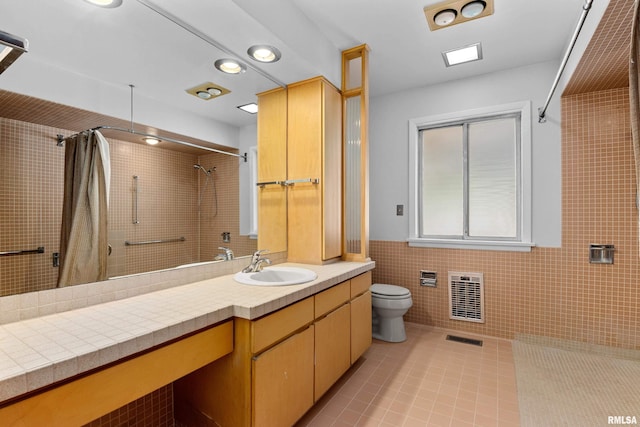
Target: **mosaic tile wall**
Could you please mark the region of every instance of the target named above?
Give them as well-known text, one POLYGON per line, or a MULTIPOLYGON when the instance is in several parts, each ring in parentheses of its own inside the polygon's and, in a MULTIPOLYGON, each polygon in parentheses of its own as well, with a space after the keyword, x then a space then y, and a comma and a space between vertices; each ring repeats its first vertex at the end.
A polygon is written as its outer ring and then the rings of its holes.
POLYGON ((518 332, 623 348, 640 348, 640 263, 638 247, 638 212, 635 206, 635 176, 629 123, 628 88, 573 95, 562 99, 562 155, 563 232, 561 248, 533 248, 531 253, 445 249, 409 248, 405 242, 372 241, 370 248, 371 258, 376 261, 373 282, 394 284, 410 288, 414 304, 405 317, 407 321, 512 339, 518 332), (481 324, 449 319, 447 271, 484 272, 485 323, 481 324), (616 245, 614 265, 589 264, 589 243, 616 245), (417 280, 421 269, 438 271, 438 288, 420 287, 417 280))
MULTIPOLYGON (((108 138, 110 145, 112 171, 109 226, 109 239, 113 252, 109 258, 108 273, 110 277, 160 269, 188 263, 211 260, 219 253, 218 246, 230 246, 238 256, 255 252, 256 241, 239 235, 239 158, 214 153, 202 156, 108 138), (216 216, 212 182, 203 191, 202 207, 198 207, 203 174, 193 167, 198 162, 208 167, 217 166, 214 176, 218 207, 216 216), (139 242, 185 237, 184 242, 126 246, 124 242, 139 242), (222 231, 230 232, 231 242, 223 245, 222 231), (137 186, 137 212, 135 207, 137 186)), ((53 267, 52 256, 59 248, 59 233, 63 183, 64 148, 56 146, 55 134, 70 135, 72 131, 0 118, 0 200, 0 251, 31 249, 44 246, 45 253, 0 258, 0 296, 55 288, 59 268, 53 267)))

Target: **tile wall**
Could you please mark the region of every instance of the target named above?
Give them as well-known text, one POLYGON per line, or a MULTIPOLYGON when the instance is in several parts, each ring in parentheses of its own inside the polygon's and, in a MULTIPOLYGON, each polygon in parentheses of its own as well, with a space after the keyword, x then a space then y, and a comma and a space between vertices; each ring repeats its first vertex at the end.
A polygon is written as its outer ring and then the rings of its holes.
POLYGON ((636 186, 629 121, 628 88, 623 88, 568 96, 562 99, 562 209, 562 248, 533 248, 530 253, 447 249, 409 248, 405 242, 372 241, 370 245, 371 258, 377 263, 372 277, 374 282, 394 284, 410 288, 414 304, 405 317, 406 321, 512 339, 518 332, 623 348, 640 348, 640 263, 638 247, 638 211, 635 207, 635 192, 636 186), (486 323, 480 324, 448 319, 447 271, 484 272, 486 323), (589 243, 615 244, 615 265, 589 264, 589 243), (420 269, 438 271, 438 288, 420 288, 418 278, 420 269))
MULTIPOLYGON (((221 233, 227 230, 231 235, 231 242, 223 245, 231 247, 237 255, 246 255, 255 251, 256 241, 239 234, 239 160, 235 157, 213 153, 202 156, 108 138, 110 145, 112 173, 110 202, 109 239, 113 252, 109 259, 108 272, 110 277, 132 274, 214 259, 223 243, 221 233), (198 207, 200 189, 205 175, 192 167, 196 163, 215 168, 214 176, 218 208, 215 215, 215 200, 211 180, 202 193, 202 208, 198 207), (185 237, 184 242, 126 246, 124 241, 137 242, 185 237), (135 207, 137 186, 137 212, 135 207)), ((71 131, 14 120, 0 118, 0 247, 0 251, 45 247, 45 253, 0 258, 0 296, 55 288, 58 270, 53 264, 51 255, 59 250, 59 230, 63 185, 64 149, 56 145, 56 134, 70 135, 71 131)))

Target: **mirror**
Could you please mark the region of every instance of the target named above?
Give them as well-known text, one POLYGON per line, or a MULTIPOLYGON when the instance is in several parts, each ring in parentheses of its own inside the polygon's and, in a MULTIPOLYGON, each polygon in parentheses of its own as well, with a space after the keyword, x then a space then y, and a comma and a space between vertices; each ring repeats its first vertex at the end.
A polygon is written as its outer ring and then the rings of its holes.
MULTIPOLYGON (((275 87, 274 82, 249 68, 242 76, 226 76, 212 69, 213 58, 228 56, 139 2, 125 2, 120 8, 104 11, 85 2, 44 2, 27 0, 8 4, 0 28, 27 37, 32 48, 5 72, 0 79, 0 212, 0 252, 27 251, 44 246, 44 253, 0 256, 0 296, 55 288, 58 271, 54 254, 59 251, 64 155, 64 148, 56 145, 56 134, 68 135, 99 125, 112 125, 166 136, 233 152, 245 152, 256 143, 255 117, 235 108, 256 100, 255 94, 275 87), (230 90, 229 94, 207 101, 186 93, 187 89, 210 80, 230 90), (165 55, 144 49, 151 44, 166 46, 165 55), (129 97, 129 83, 136 84, 135 96, 129 97), (131 114, 131 123, 123 118, 131 114)), ((108 277, 127 275, 212 260, 224 252, 217 247, 230 247, 237 258, 256 251, 256 240, 247 235, 250 227, 240 220, 240 206, 249 196, 249 165, 238 158, 164 143, 154 146, 145 145, 139 137, 104 130, 110 146, 112 172, 109 217, 109 242, 113 250, 108 262, 108 277)))

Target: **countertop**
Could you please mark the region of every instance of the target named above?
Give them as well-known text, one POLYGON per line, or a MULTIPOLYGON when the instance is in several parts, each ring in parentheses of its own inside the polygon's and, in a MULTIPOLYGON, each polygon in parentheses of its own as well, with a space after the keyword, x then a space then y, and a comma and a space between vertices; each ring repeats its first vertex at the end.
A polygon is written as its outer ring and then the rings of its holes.
POLYGON ((278 266, 302 267, 315 271, 319 277, 314 281, 298 285, 268 287, 243 285, 234 281, 232 275, 217 277, 137 296, 46 316, 0 325, 0 402, 52 384, 157 346, 179 337, 234 317, 254 319, 298 301, 374 268, 375 262, 338 262, 321 266, 290 263, 283 263, 278 266))

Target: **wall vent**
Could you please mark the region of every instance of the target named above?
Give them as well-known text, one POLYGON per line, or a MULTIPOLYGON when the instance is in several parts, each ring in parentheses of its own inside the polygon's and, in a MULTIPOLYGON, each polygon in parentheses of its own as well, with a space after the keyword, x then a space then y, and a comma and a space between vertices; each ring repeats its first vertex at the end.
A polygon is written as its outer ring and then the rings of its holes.
POLYGON ((449 294, 449 319, 468 321, 480 323, 484 323, 484 298, 483 273, 472 273, 448 272, 449 294))

